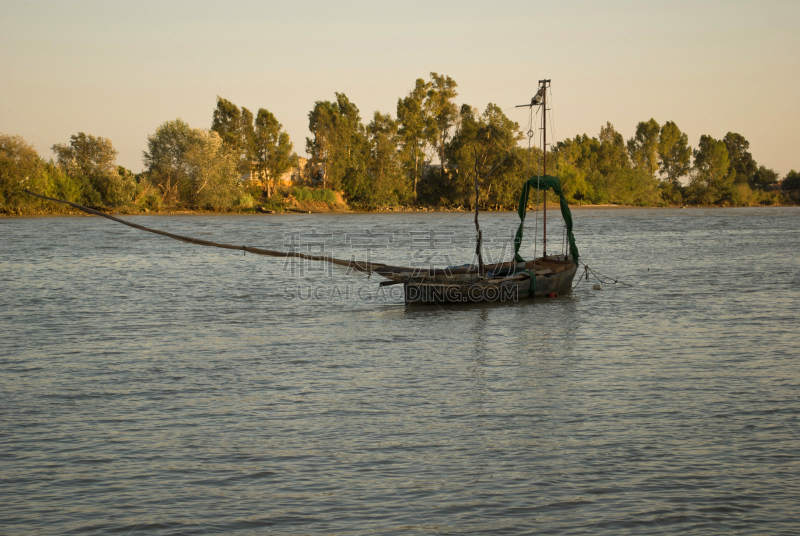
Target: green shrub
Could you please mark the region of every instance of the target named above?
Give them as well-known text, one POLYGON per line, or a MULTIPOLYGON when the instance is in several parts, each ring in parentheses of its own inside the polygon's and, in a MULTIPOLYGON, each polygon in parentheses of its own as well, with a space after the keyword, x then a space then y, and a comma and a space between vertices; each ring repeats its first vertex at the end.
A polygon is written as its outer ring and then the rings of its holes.
POLYGON ((738 184, 731 187, 730 200, 731 204, 735 206, 749 206, 755 204, 756 200, 754 193, 748 185, 744 184, 738 184))
POLYGON ((245 184, 243 188, 245 194, 250 195, 254 200, 261 199, 264 195, 262 188, 258 183, 254 183, 250 182, 245 184))
POLYGON ((336 202, 336 198, 335 193, 331 190, 322 188, 318 189, 312 189, 305 187, 296 187, 292 189, 292 194, 298 201, 303 202, 313 201, 322 202, 333 204, 336 202))
POLYGON ((138 184, 134 204, 141 210, 146 210, 159 211, 162 207, 164 203, 162 193, 155 187, 145 180, 143 180, 138 184))
POLYGON ((304 187, 301 187, 292 189, 292 195, 299 201, 303 202, 310 201, 312 198, 311 189, 304 187))
POLYGON ((336 198, 334 192, 328 189, 317 189, 312 192, 312 198, 316 201, 332 204, 336 202, 336 198))
POLYGON ((253 207, 255 202, 253 198, 250 194, 246 193, 238 198, 235 204, 238 208, 243 209, 249 209, 253 207))

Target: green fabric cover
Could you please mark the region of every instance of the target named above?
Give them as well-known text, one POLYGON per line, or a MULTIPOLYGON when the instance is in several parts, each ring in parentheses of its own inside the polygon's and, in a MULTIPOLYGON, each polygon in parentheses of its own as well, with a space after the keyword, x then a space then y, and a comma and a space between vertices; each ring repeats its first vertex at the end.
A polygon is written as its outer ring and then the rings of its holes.
POLYGON ((514 247, 515 259, 518 262, 526 262, 519 254, 519 251, 522 239, 524 222, 526 215, 529 192, 531 188, 542 190, 552 189, 560 197, 560 205, 562 216, 566 224, 569 243, 570 252, 574 262, 577 263, 579 258, 579 253, 575 241, 573 233, 573 222, 570 210, 561 189, 560 181, 557 177, 551 176, 541 176, 532 178, 525 182, 523 186, 519 202, 518 213, 521 221, 515 237, 514 247))

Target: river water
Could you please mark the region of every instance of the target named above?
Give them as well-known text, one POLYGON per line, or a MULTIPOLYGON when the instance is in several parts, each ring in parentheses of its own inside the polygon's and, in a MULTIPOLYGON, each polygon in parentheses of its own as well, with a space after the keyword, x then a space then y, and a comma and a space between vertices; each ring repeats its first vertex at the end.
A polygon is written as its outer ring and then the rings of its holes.
MULTIPOLYGON (((632 286, 582 281, 570 295, 501 305, 404 306, 400 287, 378 288, 378 280, 336 268, 184 244, 93 217, 1 219, 0 228, 0 534, 568 534, 617 535, 800 534, 800 334, 798 328, 800 293, 800 208, 599 210, 575 210, 575 234, 582 258, 591 268, 632 286)), ((460 213, 131 217, 137 224, 231 244, 315 252, 413 265, 467 263, 474 251, 472 215, 460 213)), ((517 221, 514 213, 481 214, 489 256, 509 258, 508 239, 517 221)), ((557 213, 549 220, 550 252, 561 251, 563 230, 557 213)), ((533 243, 526 238, 522 255, 533 257, 533 243)), ((529 215, 527 237, 541 224, 529 215)))

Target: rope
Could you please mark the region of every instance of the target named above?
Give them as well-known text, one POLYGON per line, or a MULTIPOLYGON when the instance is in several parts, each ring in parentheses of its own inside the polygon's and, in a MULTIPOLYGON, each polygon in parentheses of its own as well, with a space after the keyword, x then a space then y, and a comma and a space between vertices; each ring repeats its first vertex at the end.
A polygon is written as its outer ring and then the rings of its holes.
POLYGON ((589 272, 601 283, 607 283, 611 281, 615 284, 619 284, 624 285, 629 287, 633 287, 633 285, 628 284, 615 279, 613 277, 607 276, 596 271, 590 268, 583 262, 579 261, 580 263, 584 265, 585 269, 589 272), (607 279, 608 281, 603 281, 597 276, 601 276, 607 279))
POLYGON ((572 291, 574 291, 581 282, 583 279, 585 274, 588 282, 588 267, 585 266, 584 271, 584 275, 581 275, 579 278, 578 282, 572 287, 572 291))
POLYGON ((43 199, 68 205, 84 212, 105 218, 133 228, 160 235, 190 244, 234 250, 241 250, 259 255, 278 257, 292 257, 315 261, 328 262, 363 272, 369 272, 384 268, 391 268, 384 264, 366 262, 362 261, 336 259, 328 256, 314 255, 309 255, 297 252, 287 252, 251 247, 218 243, 179 235, 142 226, 75 203, 34 193, 24 188, 24 193, 43 199))
MULTIPOLYGON (((551 107, 550 110, 551 129, 553 133, 553 137, 554 143, 557 138, 554 123, 554 109, 555 108, 551 107)), ((550 94, 550 102, 554 102, 554 99, 552 90, 552 86, 548 86, 548 87, 550 94)), ((555 143, 552 144, 555 145, 555 143)))
MULTIPOLYGON (((543 151, 540 150, 537 173, 537 184, 536 207, 535 215, 534 246, 534 271, 535 269, 535 260, 537 256, 538 219, 539 213, 540 178, 541 176, 543 151)), ((541 129, 539 129, 539 146, 542 147, 543 139, 543 133, 541 129)), ((536 114, 538 116, 538 109, 536 114)))

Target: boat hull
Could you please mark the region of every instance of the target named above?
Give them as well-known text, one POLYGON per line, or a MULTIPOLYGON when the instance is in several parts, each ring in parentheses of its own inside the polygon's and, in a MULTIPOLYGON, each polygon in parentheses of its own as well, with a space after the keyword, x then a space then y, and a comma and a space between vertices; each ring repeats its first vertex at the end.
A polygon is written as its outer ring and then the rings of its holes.
POLYGON ((578 266, 574 264, 565 270, 555 273, 537 275, 535 281, 534 292, 531 293, 531 277, 505 279, 506 280, 471 283, 423 282, 406 281, 404 284, 405 303, 435 304, 493 302, 509 302, 525 300, 535 297, 542 297, 552 293, 561 294, 571 290, 573 280, 577 270, 578 266))

